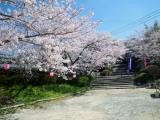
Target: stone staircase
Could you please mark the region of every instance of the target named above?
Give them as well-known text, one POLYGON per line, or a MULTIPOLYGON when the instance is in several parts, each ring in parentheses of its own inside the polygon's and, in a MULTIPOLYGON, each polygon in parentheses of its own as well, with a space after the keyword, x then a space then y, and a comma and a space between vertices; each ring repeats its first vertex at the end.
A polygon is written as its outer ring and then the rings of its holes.
POLYGON ((114 69, 116 70, 113 70, 113 74, 110 76, 103 76, 97 75, 96 80, 92 81, 91 86, 92 89, 132 89, 136 87, 134 85, 133 82, 134 75, 133 74, 129 74, 127 73, 127 69, 125 67, 119 66, 114 69))
POLYGON ((113 76, 97 76, 96 80, 91 83, 91 87, 94 89, 132 89, 136 87, 133 85, 133 75, 115 75, 113 76))

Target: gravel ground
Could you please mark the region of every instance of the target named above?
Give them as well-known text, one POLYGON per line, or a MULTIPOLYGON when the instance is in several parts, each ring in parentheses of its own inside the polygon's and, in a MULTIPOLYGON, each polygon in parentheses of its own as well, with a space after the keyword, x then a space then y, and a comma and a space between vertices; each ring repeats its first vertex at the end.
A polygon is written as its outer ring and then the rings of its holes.
POLYGON ((33 109, 24 109, 14 114, 10 115, 9 119, 12 120, 160 120, 160 99, 151 99, 150 94, 154 92, 153 90, 143 89, 134 89, 130 90, 126 89, 122 90, 121 89, 119 90, 95 90, 87 92, 85 95, 70 98, 56 102, 51 102, 45 103, 40 107, 33 109))

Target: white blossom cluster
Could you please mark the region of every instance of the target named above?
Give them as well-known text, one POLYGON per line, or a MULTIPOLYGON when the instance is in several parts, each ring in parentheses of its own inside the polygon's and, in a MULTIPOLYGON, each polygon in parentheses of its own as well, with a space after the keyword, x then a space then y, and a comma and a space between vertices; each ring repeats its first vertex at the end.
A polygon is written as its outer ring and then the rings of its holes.
POLYGON ((143 60, 143 59, 145 55, 150 62, 151 63, 160 63, 160 32, 159 27, 158 25, 156 30, 151 27, 145 30, 140 37, 135 37, 126 42, 126 46, 128 47, 128 52, 130 55, 140 59, 143 60))
POLYGON ((41 71, 56 71, 60 74, 68 72, 74 72, 74 69, 80 69, 89 68, 89 71, 93 69, 97 66, 102 66, 107 63, 107 64, 116 62, 118 57, 125 53, 125 47, 123 43, 124 42, 113 40, 110 34, 104 33, 96 32, 96 28, 100 21, 92 21, 93 12, 86 16, 81 15, 82 8, 76 8, 74 5, 72 0, 37 0, 16 0, 11 10, 0 10, 0 50, 10 52, 17 58, 16 64, 21 64, 28 65, 41 71))

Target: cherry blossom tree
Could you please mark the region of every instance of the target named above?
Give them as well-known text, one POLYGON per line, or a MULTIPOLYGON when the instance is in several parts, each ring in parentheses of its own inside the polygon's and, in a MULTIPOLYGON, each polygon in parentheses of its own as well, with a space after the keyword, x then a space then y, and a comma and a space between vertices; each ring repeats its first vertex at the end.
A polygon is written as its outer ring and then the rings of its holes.
POLYGON ((87 69, 90 71, 91 71, 97 67, 103 66, 106 64, 108 64, 115 63, 118 57, 121 57, 122 54, 125 54, 125 47, 123 43, 123 42, 113 40, 111 36, 107 33, 92 33, 92 34, 87 37, 87 36, 82 37, 84 38, 79 38, 82 40, 75 40, 74 38, 73 44, 68 44, 67 48, 66 47, 65 51, 70 61, 70 65, 74 66, 78 66, 82 69, 87 69), (86 39, 86 41, 82 41, 85 39, 86 39), (73 48, 71 49, 67 49, 68 48, 73 48), (79 43, 76 42, 79 41, 79 43), (70 47, 71 46, 73 47, 70 47))
POLYGON ((159 25, 155 23, 155 25, 150 27, 146 27, 146 29, 142 32, 140 36, 132 38, 128 41, 127 40, 126 44, 129 49, 128 53, 131 55, 136 57, 142 60, 143 60, 144 55, 145 57, 146 55, 150 62, 151 63, 160 63, 160 36, 159 25))
POLYGON ((31 69, 36 68, 42 71, 55 71, 60 74, 65 74, 68 72, 73 72, 74 69, 83 69, 87 67, 91 70, 97 66, 102 66, 106 63, 112 63, 125 52, 125 48, 122 42, 116 41, 112 39, 108 33, 97 33, 96 28, 100 21, 93 21, 92 19, 93 13, 91 13, 87 16, 81 16, 82 8, 77 8, 74 6, 72 1, 60 0, 59 1, 53 0, 43 1, 45 0, 16 0, 13 4, 11 9, 7 10, 3 9, 0 10, 0 42, 1 50, 6 51, 13 54, 16 59, 13 64, 26 65, 31 69))

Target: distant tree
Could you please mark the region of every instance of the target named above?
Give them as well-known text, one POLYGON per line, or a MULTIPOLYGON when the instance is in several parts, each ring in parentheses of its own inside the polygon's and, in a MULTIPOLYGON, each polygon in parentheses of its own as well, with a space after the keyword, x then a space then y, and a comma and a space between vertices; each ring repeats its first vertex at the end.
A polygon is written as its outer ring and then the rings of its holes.
POLYGON ((142 60, 143 60, 144 55, 146 55, 150 62, 150 63, 154 63, 159 64, 160 62, 160 33, 159 29, 160 27, 157 21, 156 21, 153 26, 150 27, 146 26, 144 31, 141 36, 142 37, 138 37, 132 38, 126 42, 126 45, 128 49, 128 53, 132 54, 131 55, 136 57, 142 60))

